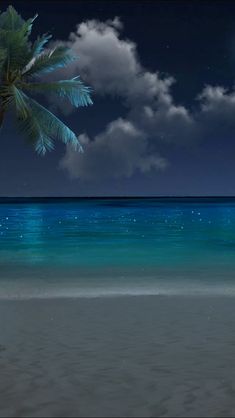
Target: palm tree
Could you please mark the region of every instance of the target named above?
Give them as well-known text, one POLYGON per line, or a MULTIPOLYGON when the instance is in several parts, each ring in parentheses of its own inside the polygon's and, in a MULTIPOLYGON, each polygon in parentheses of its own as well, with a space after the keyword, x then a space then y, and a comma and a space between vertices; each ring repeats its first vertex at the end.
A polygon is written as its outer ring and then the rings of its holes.
POLYGON ((36 93, 53 93, 63 99, 67 98, 71 104, 77 107, 91 105, 92 101, 90 95, 91 89, 83 84, 79 77, 70 79, 51 82, 43 81, 42 76, 59 68, 65 67, 72 61, 77 58, 68 47, 60 45, 55 46, 51 49, 45 48, 46 45, 51 38, 51 35, 45 34, 39 37, 33 42, 29 41, 33 23, 37 16, 25 21, 11 5, 7 10, 0 14, 0 127, 2 126, 6 112, 13 107, 15 112, 19 127, 29 141, 34 147, 37 153, 43 155, 54 148, 54 139, 60 140, 64 143, 73 145, 75 149, 80 150, 82 149, 78 139, 74 132, 69 129, 66 125, 47 109, 30 96, 36 93))

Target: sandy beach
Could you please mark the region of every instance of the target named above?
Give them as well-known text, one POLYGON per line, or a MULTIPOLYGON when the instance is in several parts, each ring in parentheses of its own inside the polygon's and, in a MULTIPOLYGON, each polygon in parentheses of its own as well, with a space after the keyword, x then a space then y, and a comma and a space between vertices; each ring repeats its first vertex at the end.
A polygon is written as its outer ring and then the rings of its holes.
POLYGON ((57 299, 42 299, 0 302, 0 368, 1 372, 0 387, 0 417, 43 417, 82 416, 140 417, 171 416, 232 417, 235 413, 235 343, 234 326, 235 320, 234 297, 221 297, 140 296, 136 297, 57 299))

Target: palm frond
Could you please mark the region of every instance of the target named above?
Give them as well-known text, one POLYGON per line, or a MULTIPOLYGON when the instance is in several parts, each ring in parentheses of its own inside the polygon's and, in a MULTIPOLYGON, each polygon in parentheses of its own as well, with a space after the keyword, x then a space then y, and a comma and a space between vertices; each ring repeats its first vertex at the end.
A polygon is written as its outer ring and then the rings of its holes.
POLYGON ((37 117, 40 122, 41 126, 43 126, 43 129, 47 134, 50 138, 56 139, 66 144, 70 143, 72 145, 77 149, 83 149, 77 137, 74 132, 52 113, 47 109, 34 100, 30 98, 29 100, 32 111, 37 117))
POLYGON ((19 126, 29 142, 35 147, 36 152, 43 155, 54 148, 54 140, 59 140, 66 144, 71 144, 77 150, 82 150, 82 147, 75 133, 47 109, 31 98, 26 95, 25 91, 35 93, 39 92, 43 93, 47 92, 57 94, 61 99, 67 98, 73 106, 87 106, 92 104, 91 93, 91 89, 83 84, 78 76, 70 80, 64 80, 53 82, 32 82, 31 77, 40 77, 41 75, 66 66, 77 58, 67 46, 59 45, 48 51, 45 46, 51 38, 51 35, 45 34, 37 38, 33 44, 29 40, 33 23, 37 15, 30 19, 24 20, 11 5, 5 12, 0 14, 0 100, 3 113, 11 106, 14 106, 19 126))
POLYGON ((38 16, 38 14, 37 14, 32 18, 31 18, 26 21, 18 13, 13 6, 9 6, 6 11, 0 14, 0 28, 7 31, 22 31, 22 33, 26 34, 30 34, 32 29, 32 25, 34 21, 38 16))
POLYGON ((82 147, 75 133, 69 128, 52 113, 47 109, 34 100, 30 98, 21 91, 20 92, 20 99, 17 97, 18 102, 15 101, 16 106, 18 106, 18 112, 23 116, 18 120, 24 133, 28 138, 29 141, 33 143, 37 152, 41 149, 40 153, 43 154, 45 150, 49 150, 53 149, 53 141, 57 139, 66 144, 70 143, 76 150, 82 150, 82 147), (28 116, 24 117, 26 113, 28 116), (26 103, 26 109, 24 106, 26 103))
POLYGON ((13 70, 18 69, 24 68, 24 67, 30 58, 30 49, 26 38, 18 35, 20 34, 16 31, 7 31, 0 29, 0 42, 1 48, 4 48, 7 52, 6 63, 7 61, 7 66, 6 70, 8 73, 13 70))
POLYGON ((7 66, 8 72, 18 69, 20 70, 25 67, 31 56, 30 47, 27 35, 24 29, 17 31, 7 31, 3 29, 0 29, 0 42, 1 48, 4 48, 7 52, 7 66))
POLYGON ((40 136, 35 145, 35 150, 39 155, 43 155, 44 156, 49 150, 49 152, 53 150, 54 150, 54 144, 50 137, 49 137, 44 133, 41 135, 40 136))
POLYGON ((47 151, 53 150, 54 148, 53 140, 44 132, 43 127, 40 122, 37 118, 37 116, 34 112, 30 112, 30 113, 26 119, 18 119, 18 125, 22 133, 27 140, 34 148, 36 152, 40 155, 45 155, 47 151))
POLYGON ((1 104, 2 108, 6 111, 8 107, 12 104, 13 100, 13 96, 11 88, 11 86, 7 85, 1 85, 0 88, 0 92, 1 104))
POLYGON ((19 119, 27 119, 31 113, 31 110, 29 105, 27 96, 19 89, 16 86, 12 85, 11 87, 11 91, 13 102, 14 100, 16 110, 16 114, 19 119))
POLYGON ((51 39, 52 35, 48 34, 43 34, 43 35, 38 37, 34 43, 32 47, 32 56, 34 57, 42 53, 45 45, 47 44, 50 39, 51 39))
POLYGON ((7 50, 1 47, 0 50, 0 81, 2 77, 2 68, 5 62, 7 55, 7 50))
POLYGON ((44 131, 37 114, 33 112, 30 103, 30 99, 19 89, 14 86, 9 86, 11 87, 5 88, 5 92, 11 100, 9 98, 11 105, 14 104, 16 111, 17 119, 19 128, 26 138, 29 143, 34 146, 35 149, 38 154, 45 155, 46 152, 54 149, 53 139, 49 137, 45 131, 44 131))
POLYGON ((66 98, 70 101, 71 104, 77 107, 81 106, 85 106, 92 105, 93 102, 90 96, 91 92, 90 87, 84 85, 79 76, 69 80, 62 80, 54 82, 50 82, 46 83, 45 82, 39 83, 32 83, 22 84, 22 88, 33 92, 44 93, 52 93, 57 95, 63 99, 66 98))
POLYGON ((22 18, 17 12, 14 8, 13 6, 9 6, 6 11, 0 14, 0 28, 8 30, 16 30, 20 28, 25 21, 22 18))
POLYGON ((25 120, 30 113, 30 109, 25 99, 26 96, 23 93, 23 92, 14 85, 4 85, 0 87, 0 94, 2 101, 5 105, 5 106, 14 104, 16 112, 17 117, 25 120))
POLYGON ((22 74, 27 76, 31 75, 36 76, 53 71, 56 69, 64 67, 68 64, 76 59, 76 58, 71 52, 69 48, 64 46, 58 46, 51 50, 44 52, 37 57, 34 57, 27 65, 23 70, 22 74))
POLYGON ((0 42, 1 48, 7 49, 7 69, 8 73, 13 70, 19 69, 20 70, 25 67, 25 66, 31 57, 30 50, 30 45, 28 39, 31 32, 33 23, 37 16, 37 15, 25 21, 21 17, 12 6, 9 6, 6 12, 2 13, 0 16, 0 42))

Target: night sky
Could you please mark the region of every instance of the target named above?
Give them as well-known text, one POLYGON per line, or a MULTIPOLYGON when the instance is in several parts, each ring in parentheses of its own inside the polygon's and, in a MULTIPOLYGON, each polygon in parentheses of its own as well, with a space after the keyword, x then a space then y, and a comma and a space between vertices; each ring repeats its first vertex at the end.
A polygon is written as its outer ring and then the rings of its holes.
POLYGON ((113 0, 101 1, 1 1, 1 11, 11 3, 25 19, 40 14, 34 25, 33 38, 45 32, 51 32, 54 39, 70 45, 79 55, 79 61, 59 73, 65 78, 80 74, 84 81, 93 88, 94 106, 86 108, 72 109, 66 104, 59 105, 50 98, 40 100, 75 131, 84 145, 84 154, 76 153, 57 141, 55 150, 44 157, 38 156, 24 141, 16 129, 11 115, 9 115, 1 133, 0 174, 0 196, 72 196, 149 195, 154 196, 235 195, 235 1, 172 1, 117 1, 113 0))

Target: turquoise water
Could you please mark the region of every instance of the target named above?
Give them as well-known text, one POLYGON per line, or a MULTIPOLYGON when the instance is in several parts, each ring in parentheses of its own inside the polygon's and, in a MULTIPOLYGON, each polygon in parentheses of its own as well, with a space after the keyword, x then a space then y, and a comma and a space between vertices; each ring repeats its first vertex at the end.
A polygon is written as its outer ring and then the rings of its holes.
POLYGON ((152 292, 197 290, 203 289, 212 292, 217 289, 231 293, 235 287, 235 199, 163 199, 135 199, 33 200, 0 200, 0 285, 1 295, 17 292, 25 292, 26 287, 46 294, 46 289, 60 289, 60 295, 67 291, 78 293, 85 289, 96 292, 107 289, 117 292, 152 292))

